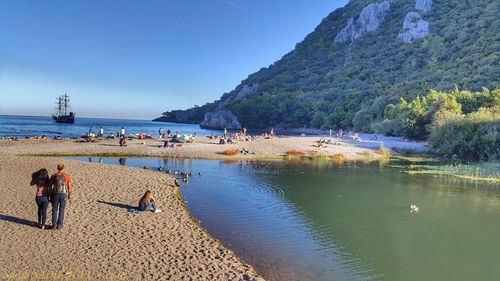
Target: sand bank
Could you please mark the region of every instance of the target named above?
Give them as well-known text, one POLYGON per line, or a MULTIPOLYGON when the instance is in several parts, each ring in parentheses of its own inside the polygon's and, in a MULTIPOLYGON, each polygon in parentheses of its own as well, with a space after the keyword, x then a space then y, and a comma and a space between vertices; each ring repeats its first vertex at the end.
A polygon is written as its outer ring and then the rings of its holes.
MULTIPOLYGON (((14 156, 11 152, 23 152, 24 145, 9 144, 10 149, 2 149, 2 160, 0 166, 1 197, 0 202, 0 280, 240 280, 244 275, 257 276, 252 267, 241 260, 212 237, 191 218, 180 196, 179 189, 173 186, 173 178, 165 174, 145 170, 45 157, 14 156), (60 230, 40 230, 33 224, 36 220, 35 189, 29 185, 32 172, 44 167, 48 168, 50 173, 55 172, 56 163, 64 163, 74 182, 74 195, 66 210, 65 227, 60 230), (158 214, 149 213, 138 214, 128 213, 127 208, 135 206, 145 189, 151 189, 164 212, 158 214)), ((49 206, 49 221, 51 214, 49 206)))
POLYGON ((0 149, 12 154, 55 156, 63 155, 102 156, 141 156, 204 159, 282 159, 287 152, 293 150, 303 152, 307 155, 320 156, 329 156, 341 154, 345 160, 368 159, 377 159, 381 157, 377 150, 381 144, 377 142, 357 142, 332 139, 332 144, 327 144, 322 147, 317 147, 317 141, 320 137, 277 137, 270 139, 259 138, 254 141, 239 141, 235 144, 219 144, 218 140, 214 140, 204 137, 200 137, 193 143, 184 143, 173 148, 163 148, 163 141, 157 139, 137 140, 128 141, 127 146, 121 147, 116 139, 109 140, 105 139, 97 142, 79 143, 72 139, 56 140, 36 140, 0 141, 0 149), (224 150, 240 150, 245 149, 251 153, 245 154, 239 153, 232 156, 225 155, 224 150))

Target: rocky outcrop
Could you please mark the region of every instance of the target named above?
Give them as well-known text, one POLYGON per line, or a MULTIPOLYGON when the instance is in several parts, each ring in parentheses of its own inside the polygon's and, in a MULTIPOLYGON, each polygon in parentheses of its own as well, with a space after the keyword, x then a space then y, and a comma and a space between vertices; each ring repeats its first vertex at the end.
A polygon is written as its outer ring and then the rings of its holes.
POLYGON ((334 40, 334 42, 340 42, 351 41, 360 37, 367 32, 371 32, 379 28, 380 25, 384 22, 385 18, 390 10, 392 4, 394 0, 389 0, 379 3, 374 3, 370 4, 363 8, 359 16, 355 21, 354 18, 349 18, 349 19, 346 25, 337 35, 334 40))
POLYGON ((231 112, 227 110, 222 109, 211 112, 206 113, 203 121, 200 125, 201 128, 208 129, 221 129, 225 128, 230 129, 241 129, 241 125, 237 117, 231 112))
POLYGON ((206 129, 241 129, 241 125, 238 119, 232 112, 227 109, 227 106, 245 99, 257 91, 258 86, 255 84, 251 86, 245 84, 242 89, 234 95, 227 98, 223 100, 219 103, 214 111, 206 113, 203 120, 199 126, 206 129))
POLYGON ((423 12, 427 12, 431 9, 433 2, 432 0, 416 0, 416 3, 415 8, 423 12))
POLYGON ((403 25, 404 32, 398 34, 398 37, 403 40, 403 42, 407 43, 411 43, 414 39, 418 39, 423 38, 429 33, 429 22, 423 20, 421 16, 416 12, 411 12, 406 15, 404 20, 403 25))
POLYGON ((247 86, 249 85, 244 85, 243 88, 237 94, 233 101, 234 102, 240 101, 246 98, 257 91, 257 85, 247 86))
MULTIPOLYGON (((420 14, 416 12, 409 12, 405 17, 403 24, 403 32, 398 34, 398 38, 402 39, 404 43, 411 43, 415 39, 419 39, 423 38, 427 36, 429 32, 429 22, 424 20, 420 14)), ((416 0, 415 8, 420 11, 424 13, 430 11, 432 6, 433 2, 432 0, 416 0)))

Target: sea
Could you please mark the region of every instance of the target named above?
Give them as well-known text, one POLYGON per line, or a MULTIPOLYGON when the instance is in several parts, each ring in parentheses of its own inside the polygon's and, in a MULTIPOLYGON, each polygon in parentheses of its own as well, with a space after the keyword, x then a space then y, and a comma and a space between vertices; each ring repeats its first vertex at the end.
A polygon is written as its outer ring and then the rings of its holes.
POLYGON ((154 122, 150 120, 117 119, 99 118, 92 118, 78 117, 73 124, 57 123, 49 116, 30 116, 8 115, 0 115, 0 138, 13 137, 21 138, 44 135, 49 138, 57 136, 72 138, 78 138, 85 135, 91 130, 95 135, 102 126, 104 130, 104 136, 111 134, 116 134, 122 127, 126 130, 126 134, 147 134, 153 136, 158 136, 160 127, 165 132, 170 129, 173 133, 177 131, 181 134, 194 134, 205 136, 216 134, 221 134, 221 131, 203 129, 197 124, 184 124, 164 122, 154 122))

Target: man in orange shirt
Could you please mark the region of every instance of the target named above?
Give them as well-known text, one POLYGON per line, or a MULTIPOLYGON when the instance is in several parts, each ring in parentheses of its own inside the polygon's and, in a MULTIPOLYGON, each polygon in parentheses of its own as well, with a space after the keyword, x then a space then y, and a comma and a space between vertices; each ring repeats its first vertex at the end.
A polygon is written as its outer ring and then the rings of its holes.
POLYGON ((64 213, 67 200, 71 199, 72 189, 72 184, 70 175, 66 174, 64 171, 64 165, 62 164, 57 165, 58 172, 51 176, 52 196, 52 228, 57 229, 62 229, 64 222, 64 213))

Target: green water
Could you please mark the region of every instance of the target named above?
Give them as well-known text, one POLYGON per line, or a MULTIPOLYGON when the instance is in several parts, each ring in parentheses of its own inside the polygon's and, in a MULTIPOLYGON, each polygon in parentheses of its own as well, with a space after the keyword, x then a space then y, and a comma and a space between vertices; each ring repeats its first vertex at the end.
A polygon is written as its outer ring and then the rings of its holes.
MULTIPOLYGON (((452 178, 423 175, 408 176, 397 169, 374 164, 347 163, 340 165, 311 162, 230 162, 195 160, 143 159, 132 158, 126 160, 126 165, 141 167, 145 165, 191 171, 195 175, 181 189, 190 211, 210 233, 252 265, 268 280, 440 280, 500 280, 500 267, 496 265, 500 259, 500 185, 470 182, 452 178), (415 203, 421 211, 411 214, 408 209, 409 203, 415 203)), ((110 158, 103 162, 117 164, 119 160, 110 158)))

